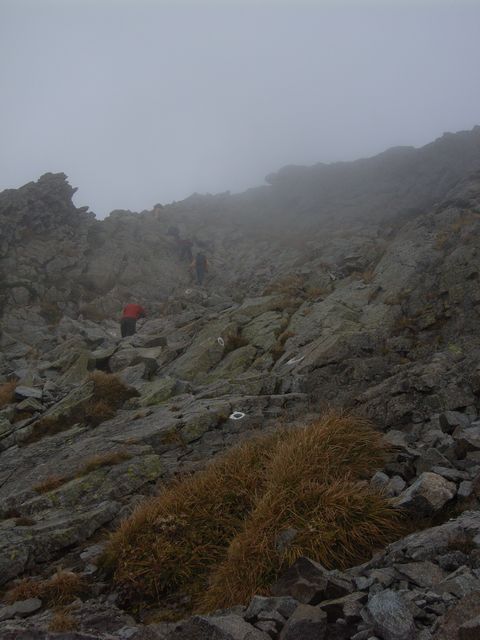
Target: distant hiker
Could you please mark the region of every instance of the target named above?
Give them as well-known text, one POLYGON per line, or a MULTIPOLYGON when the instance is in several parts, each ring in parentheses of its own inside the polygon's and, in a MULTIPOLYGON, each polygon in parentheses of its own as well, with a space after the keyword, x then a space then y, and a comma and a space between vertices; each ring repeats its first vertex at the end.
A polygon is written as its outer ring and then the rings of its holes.
POLYGON ((197 283, 200 285, 202 285, 205 275, 208 270, 208 261, 205 254, 199 252, 196 256, 194 261, 193 261, 191 266, 195 271, 197 283))
POLYGON ((129 336, 134 335, 136 331, 136 322, 137 320, 146 316, 146 312, 144 308, 138 304, 130 303, 125 306, 123 310, 121 321, 121 334, 122 338, 129 336))
POLYGON ((193 245, 192 241, 188 239, 178 239, 178 244, 180 259, 185 260, 191 261, 193 257, 192 249, 193 245))

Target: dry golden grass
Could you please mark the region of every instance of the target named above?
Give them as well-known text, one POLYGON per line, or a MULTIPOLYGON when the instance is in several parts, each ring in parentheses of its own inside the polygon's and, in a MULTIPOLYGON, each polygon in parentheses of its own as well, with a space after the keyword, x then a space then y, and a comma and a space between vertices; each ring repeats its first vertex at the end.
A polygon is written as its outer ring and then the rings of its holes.
POLYGON ((15 519, 15 526, 32 526, 35 524, 35 520, 29 517, 25 516, 21 516, 15 519))
POLYGON ((290 275, 271 282, 265 289, 262 295, 280 294, 288 297, 292 296, 303 295, 303 289, 304 281, 302 277, 298 275, 290 275))
POLYGON ((225 355, 230 352, 240 348, 249 344, 247 339, 239 334, 233 335, 228 336, 225 346, 224 351, 225 355))
POLYGON ((212 464, 204 471, 176 483, 159 496, 141 505, 112 537, 104 557, 104 565, 113 568, 113 580, 129 602, 154 601, 171 596, 188 595, 199 610, 204 611, 247 602, 253 593, 266 592, 281 570, 302 555, 309 555, 329 567, 341 567, 368 558, 371 552, 402 533, 400 517, 384 497, 371 490, 365 480, 384 463, 387 452, 380 434, 373 429, 368 421, 346 415, 329 413, 317 422, 302 429, 284 430, 244 444, 212 464), (276 549, 277 535, 291 527, 298 532, 290 546, 282 551, 276 549))
POLYGON ((110 404, 103 400, 96 400, 88 403, 85 408, 84 413, 84 420, 93 426, 97 426, 103 422, 114 417, 116 412, 115 408, 110 404))
POLYGON ((208 588, 201 596, 198 607, 198 611, 208 611, 240 604, 247 605, 253 595, 268 595, 272 584, 281 573, 297 559, 302 556, 314 558, 328 568, 346 568, 367 559, 376 548, 383 546, 399 535, 400 529, 398 518, 382 496, 372 490, 353 481, 338 480, 328 484, 312 481, 299 488, 298 493, 279 491, 269 491, 246 522, 244 530, 231 542, 226 558, 214 572, 208 588), (276 542, 278 534, 288 529, 298 531, 290 546, 283 550, 277 549, 276 542))
POLYGON ((55 611, 50 621, 48 626, 48 630, 54 632, 62 632, 75 631, 79 629, 79 624, 78 622, 67 608, 62 608, 55 611))
POLYGON ((66 483, 70 479, 68 476, 54 475, 49 475, 46 479, 35 485, 34 485, 33 489, 38 493, 45 493, 53 490, 66 483))
POLYGON ((17 385, 17 381, 11 381, 0 384, 0 409, 13 402, 15 389, 17 385))
POLYGON ((87 585, 84 579, 75 573, 67 571, 60 571, 47 580, 35 580, 28 578, 21 581, 6 593, 5 599, 7 603, 12 603, 18 600, 22 600, 32 598, 40 598, 46 606, 51 607, 64 605, 70 603, 77 597, 84 595, 87 591, 87 585))
POLYGON ((196 594, 204 588, 205 578, 212 566, 222 560, 229 542, 241 529, 244 519, 252 509, 258 494, 263 488, 265 467, 272 445, 272 437, 251 440, 236 448, 224 457, 214 462, 205 470, 175 483, 159 496, 140 505, 112 536, 103 559, 104 565, 114 567, 114 581, 130 601, 157 600, 170 593, 188 590, 191 595, 196 594))
POLYGON ((131 458, 129 453, 122 451, 113 452, 95 455, 85 461, 82 465, 77 473, 77 477, 83 476, 99 468, 107 466, 113 466, 131 458))
POLYGON ((388 542, 400 532, 398 515, 382 496, 368 489, 368 484, 359 482, 384 463, 386 451, 380 434, 372 429, 367 421, 331 413, 323 420, 308 427, 290 432, 277 445, 275 454, 267 468, 267 490, 246 522, 244 530, 232 541, 227 557, 214 573, 208 590, 202 596, 199 609, 206 610, 247 602, 254 593, 266 593, 269 587, 282 570, 303 554, 312 557, 328 567, 342 568, 368 557, 374 548, 388 542), (287 529, 295 529, 298 533, 291 546, 284 551, 277 550, 275 544, 278 534, 287 529))

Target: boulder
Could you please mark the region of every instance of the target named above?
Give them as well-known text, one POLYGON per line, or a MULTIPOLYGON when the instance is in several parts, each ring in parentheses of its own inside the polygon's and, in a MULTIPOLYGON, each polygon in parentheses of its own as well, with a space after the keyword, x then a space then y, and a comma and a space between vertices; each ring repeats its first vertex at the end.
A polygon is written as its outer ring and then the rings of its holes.
POLYGON ((431 472, 424 472, 420 476, 411 486, 400 494, 396 501, 397 507, 408 509, 419 515, 428 516, 432 515, 437 512, 450 500, 455 496, 456 490, 456 485, 448 481, 441 476, 431 472))
POLYGON ((369 619, 373 627, 375 633, 379 635, 382 640, 414 640, 416 636, 416 630, 413 617, 407 604, 403 598, 397 593, 391 590, 385 590, 373 596, 368 602, 366 609, 369 619))

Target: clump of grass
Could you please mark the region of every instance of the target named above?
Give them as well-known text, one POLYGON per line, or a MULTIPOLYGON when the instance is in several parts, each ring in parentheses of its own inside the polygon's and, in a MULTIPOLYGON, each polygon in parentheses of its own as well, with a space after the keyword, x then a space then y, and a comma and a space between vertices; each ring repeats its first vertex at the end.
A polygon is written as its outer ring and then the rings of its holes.
POLYGON ((230 353, 230 352, 240 348, 249 344, 247 339, 240 334, 233 334, 228 336, 224 349, 224 354, 230 353))
POLYGON ((361 481, 370 475, 372 468, 378 468, 385 460, 385 450, 380 435, 369 427, 368 423, 332 415, 324 421, 290 433, 278 443, 275 454, 267 468, 267 489, 246 522, 241 533, 233 539, 225 559, 214 572, 208 589, 201 597, 199 610, 227 607, 235 603, 247 603, 255 593, 267 594, 270 586, 279 574, 300 556, 305 555, 316 559, 328 568, 344 568, 367 558, 375 547, 382 546, 401 533, 400 516, 384 498, 361 481), (297 532, 292 544, 283 550, 278 549, 276 543, 278 533, 290 528, 297 532))
POLYGON ((17 381, 9 381, 4 383, 0 384, 0 409, 6 406, 14 401, 15 393, 15 389, 17 385, 17 381))
POLYGON ((110 404, 104 400, 96 400, 88 403, 85 408, 84 418, 91 426, 97 426, 103 422, 114 417, 116 412, 115 408, 110 404))
POLYGON ((46 606, 51 607, 65 605, 71 602, 76 598, 86 594, 87 590, 87 585, 84 579, 77 574, 67 571, 59 571, 50 578, 46 580, 36 580, 29 578, 24 579, 7 592, 5 598, 6 602, 10 604, 16 601, 32 598, 40 598, 46 606))
POLYGON ((236 448, 224 457, 214 462, 205 470, 183 480, 177 481, 159 496, 140 505, 112 536, 103 559, 103 565, 114 569, 114 581, 124 594, 126 601, 158 600, 162 597, 177 592, 188 592, 190 596, 197 595, 204 588, 206 577, 212 566, 222 560, 230 541, 241 528, 244 519, 254 506, 257 493, 262 488, 266 463, 272 446, 272 437, 251 440, 236 448))
POLYGON ((48 630, 54 632, 62 632, 75 631, 79 629, 79 624, 77 620, 73 616, 68 608, 58 608, 54 613, 50 621, 48 626, 48 630))
POLYGON ((118 451, 116 452, 112 452, 95 455, 85 461, 77 473, 77 477, 83 476, 102 467, 109 466, 113 466, 131 458, 130 454, 124 451, 118 451))
POLYGON ((114 375, 100 371, 96 371, 90 374, 89 379, 94 382, 93 397, 68 415, 58 416, 43 416, 34 423, 32 433, 25 443, 35 442, 45 436, 59 433, 77 423, 83 423, 92 426, 97 426, 106 420, 111 419, 126 400, 139 394, 137 391, 124 385, 121 380, 114 375))
POLYGON ((70 479, 68 476, 63 476, 54 474, 49 476, 44 480, 35 485, 34 485, 33 489, 38 493, 45 493, 53 490, 59 487, 64 484, 70 479))
POLYGON ((128 603, 155 601, 170 597, 188 596, 199 610, 204 611, 246 602, 254 592, 266 592, 282 570, 301 555, 310 555, 329 567, 342 567, 367 558, 373 550, 401 534, 400 515, 384 497, 370 489, 366 481, 374 469, 381 467, 388 453, 381 436, 366 420, 330 413, 317 422, 302 429, 282 430, 234 449, 225 457, 211 464, 206 470, 174 484, 160 495, 139 506, 112 537, 103 560, 105 566, 112 569, 114 582, 128 603), (278 534, 290 527, 298 532, 289 548, 279 551, 275 544, 278 534))
POLYGON ((21 516, 15 519, 15 526, 31 526, 35 524, 35 520, 29 517, 23 516, 21 516))

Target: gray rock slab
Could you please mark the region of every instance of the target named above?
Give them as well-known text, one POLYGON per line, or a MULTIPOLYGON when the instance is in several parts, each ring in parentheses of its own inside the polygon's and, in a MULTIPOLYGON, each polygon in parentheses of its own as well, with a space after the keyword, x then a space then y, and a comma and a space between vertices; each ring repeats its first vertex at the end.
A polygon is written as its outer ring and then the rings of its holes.
POLYGON ((375 632, 384 640, 414 640, 416 635, 416 630, 413 618, 407 603, 399 594, 391 590, 385 590, 373 596, 369 601, 366 607, 375 632))
POLYGON ((396 570, 412 582, 421 587, 431 587, 441 582, 445 577, 445 572, 437 565, 430 561, 424 561, 422 562, 418 562, 399 564, 394 565, 396 570))

